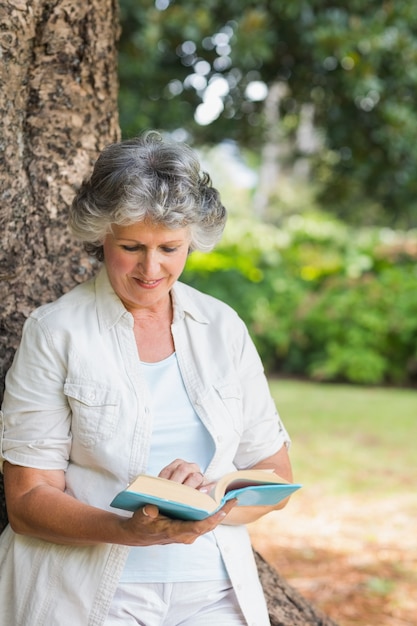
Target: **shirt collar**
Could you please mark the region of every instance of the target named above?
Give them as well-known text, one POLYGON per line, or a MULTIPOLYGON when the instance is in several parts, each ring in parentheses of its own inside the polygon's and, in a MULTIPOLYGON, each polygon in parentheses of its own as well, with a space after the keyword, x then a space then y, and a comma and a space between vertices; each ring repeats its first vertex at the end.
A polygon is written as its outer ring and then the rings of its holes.
POLYGON ((210 323, 205 311, 204 308, 200 302, 200 293, 193 288, 181 282, 177 281, 172 288, 171 293, 174 310, 174 323, 188 315, 198 322, 204 324, 210 323))
MULTIPOLYGON (((132 328, 134 323, 132 315, 127 311, 122 302, 115 292, 110 282, 105 265, 103 265, 100 270, 95 280, 97 311, 100 328, 103 330, 109 330, 123 317, 128 320, 132 328)), ((200 305, 200 298, 196 297, 198 291, 178 281, 173 286, 171 292, 174 310, 174 323, 182 319, 187 315, 191 316, 195 321, 205 324, 209 322, 202 305, 200 305)))
POLYGON ((127 311, 122 302, 115 292, 110 281, 104 264, 100 269, 95 281, 97 312, 99 324, 102 330, 109 330, 123 317, 130 321, 131 326, 133 327, 133 316, 127 311))

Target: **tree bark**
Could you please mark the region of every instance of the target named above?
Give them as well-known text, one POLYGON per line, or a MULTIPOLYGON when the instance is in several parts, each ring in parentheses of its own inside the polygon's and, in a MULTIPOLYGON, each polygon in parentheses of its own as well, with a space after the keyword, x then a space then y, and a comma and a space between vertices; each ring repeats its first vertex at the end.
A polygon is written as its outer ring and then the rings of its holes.
MULTIPOLYGON (((117 55, 118 21, 116 0, 0 0, 0 334, 0 405, 3 397, 5 373, 10 365, 21 334, 22 324, 31 310, 41 304, 53 300, 89 275, 92 270, 90 261, 77 243, 71 240, 66 227, 67 212, 75 188, 89 171, 99 152, 105 145, 119 138, 117 99, 117 55)), ((3 484, 0 479, 0 530, 7 520, 4 504, 3 484)))
POLYGON ((257 553, 255 555, 261 582, 267 602, 271 626, 337 626, 337 624, 307 601, 303 596, 287 583, 283 578, 279 576, 278 572, 272 567, 257 553))
POLYGON ((99 151, 108 143, 118 139, 116 46, 118 30, 117 5, 115 0, 9 0, 0 4, 0 168, 0 229, 1 237, 0 260, 0 401, 2 393, 4 376, 18 343, 23 322, 30 310, 42 303, 52 300, 70 288, 91 270, 90 264, 78 245, 71 240, 66 228, 66 215, 75 187, 88 172, 99 151))

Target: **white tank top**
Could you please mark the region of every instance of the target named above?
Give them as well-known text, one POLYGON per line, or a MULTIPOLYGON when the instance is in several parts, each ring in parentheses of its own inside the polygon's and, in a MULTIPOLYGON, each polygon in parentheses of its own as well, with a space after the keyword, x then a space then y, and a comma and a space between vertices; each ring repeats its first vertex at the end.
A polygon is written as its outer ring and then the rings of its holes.
MULTIPOLYGON (((177 458, 198 464, 202 472, 205 471, 214 453, 214 443, 208 431, 193 409, 184 386, 175 353, 158 363, 142 363, 146 380, 149 385, 153 417, 153 427, 149 462, 147 470, 148 474, 158 475, 161 469, 177 458)), ((217 580, 228 578, 213 532, 199 537, 192 545, 173 544, 131 548, 124 570, 121 577, 121 582, 175 582, 217 580)))

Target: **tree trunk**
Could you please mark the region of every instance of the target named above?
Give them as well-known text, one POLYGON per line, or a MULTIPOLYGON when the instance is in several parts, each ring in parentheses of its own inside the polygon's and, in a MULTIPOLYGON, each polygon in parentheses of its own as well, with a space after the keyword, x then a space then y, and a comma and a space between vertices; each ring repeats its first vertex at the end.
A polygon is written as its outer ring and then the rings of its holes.
MULTIPOLYGON (((19 341, 23 323, 31 309, 54 299, 91 275, 93 269, 89 260, 77 243, 71 240, 66 227, 66 216, 75 188, 88 173, 99 152, 108 143, 118 140, 116 43, 118 35, 117 0, 7 0, 0 2, 0 198, 0 237, 0 404, 4 389, 4 377, 19 341)), ((261 579, 267 596, 272 626, 332 626, 331 622, 320 616, 257 555, 261 579)), ((3 486, 0 480, 0 533, 7 522, 3 486)))
POLYGON ((78 245, 71 241, 66 229, 66 214, 75 187, 88 172, 99 151, 108 143, 118 139, 116 45, 118 29, 116 0, 9 0, 0 4, 0 112, 1 188, 0 227, 1 237, 0 260, 0 375, 1 387, 19 339, 23 321, 35 306, 54 299, 84 278, 91 268, 87 259, 78 245))
POLYGON ((282 578, 275 569, 270 566, 258 553, 255 553, 260 579, 267 602, 271 626, 337 626, 337 624, 313 606, 282 578))
MULTIPOLYGON (((0 307, 0 404, 4 390, 4 377, 19 341, 22 325, 29 312, 38 305, 53 300, 89 275, 92 269, 89 260, 78 244, 71 240, 66 228, 67 212, 75 188, 89 171, 99 152, 105 145, 119 138, 117 107, 117 63, 116 44, 118 35, 117 0, 0 0, 0 307)), ((0 482, 0 530, 6 521, 2 482, 0 482)))
POLYGON ((279 184, 284 161, 289 149, 287 140, 283 137, 280 125, 280 102, 288 94, 288 87, 286 83, 281 82, 277 82, 271 85, 268 95, 265 101, 264 112, 264 118, 266 127, 265 138, 261 152, 261 161, 259 171, 259 179, 256 192, 253 201, 254 211, 257 216, 264 220, 268 218, 268 208, 270 204, 271 198, 279 184))

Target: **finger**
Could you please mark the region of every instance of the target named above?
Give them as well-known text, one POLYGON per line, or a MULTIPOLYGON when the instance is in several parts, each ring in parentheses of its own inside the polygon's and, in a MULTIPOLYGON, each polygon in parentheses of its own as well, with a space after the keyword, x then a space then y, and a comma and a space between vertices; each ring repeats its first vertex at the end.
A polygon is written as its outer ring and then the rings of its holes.
POLYGON ((205 478, 203 474, 199 471, 195 471, 197 472, 193 472, 189 473, 187 477, 183 480, 183 484, 187 485, 196 489, 202 487, 205 483, 205 478))
POLYGON ((195 463, 191 463, 183 460, 177 459, 161 470, 159 476, 180 483, 188 485, 195 488, 199 487, 204 481, 204 477, 199 466, 195 463))
POLYGON ((237 505, 238 501, 236 498, 234 498, 225 503, 220 510, 201 521, 196 523, 200 526, 199 529, 200 532, 205 533, 211 531, 224 521, 228 513, 237 505))
MULTIPOLYGON (((179 471, 184 465, 188 466, 191 465, 182 459, 175 459, 160 471, 159 476, 167 479, 171 479, 175 472, 179 471)), ((194 469, 199 469, 197 467, 194 469)))
POLYGON ((205 477, 204 476, 204 480, 202 483, 198 488, 199 491, 204 491, 202 492, 210 493, 214 488, 216 484, 216 482, 213 482, 207 481, 205 477))
POLYGON ((155 519, 157 518, 159 514, 159 510, 157 506, 149 504, 148 504, 143 507, 142 508, 142 515, 147 518, 151 519, 155 519))
POLYGON ((219 513, 223 514, 222 513, 227 515, 238 503, 238 499, 237 498, 233 498, 225 503, 221 509, 220 508, 219 513))

